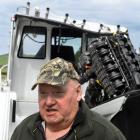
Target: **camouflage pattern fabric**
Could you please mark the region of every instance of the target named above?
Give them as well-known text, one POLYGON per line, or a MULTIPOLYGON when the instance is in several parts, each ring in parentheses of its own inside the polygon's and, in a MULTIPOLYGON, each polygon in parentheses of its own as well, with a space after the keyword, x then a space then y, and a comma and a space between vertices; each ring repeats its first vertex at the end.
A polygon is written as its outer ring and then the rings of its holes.
POLYGON ((72 64, 72 63, 69 62, 61 58, 57 57, 57 58, 50 60, 48 63, 41 67, 39 77, 38 75, 37 82, 32 86, 32 90, 35 89, 38 84, 44 83, 52 85, 56 85, 60 86, 64 85, 67 81, 71 79, 75 79, 79 81, 79 76, 77 72, 75 70, 72 64))

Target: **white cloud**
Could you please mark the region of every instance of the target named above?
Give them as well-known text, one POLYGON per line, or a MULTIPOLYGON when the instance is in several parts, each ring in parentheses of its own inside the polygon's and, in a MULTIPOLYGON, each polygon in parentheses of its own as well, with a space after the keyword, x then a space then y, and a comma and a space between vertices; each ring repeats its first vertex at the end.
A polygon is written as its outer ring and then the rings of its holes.
POLYGON ((23 3, 22 0, 1 0, 0 3, 2 5, 8 5, 17 3, 21 4, 19 3, 23 3))
MULTIPOLYGON (((140 30, 140 11, 139 4, 140 6, 140 1, 136 0, 88 0, 90 1, 84 0, 30 0, 31 4, 31 8, 35 8, 33 7, 38 6, 41 8, 41 13, 45 14, 45 9, 46 7, 50 7, 50 12, 51 12, 57 15, 63 16, 66 14, 64 13, 69 13, 70 17, 74 18, 75 19, 86 19, 89 21, 93 21, 103 23, 111 24, 115 24, 115 25, 119 24, 123 26, 128 27, 130 34, 130 38, 132 35, 132 39, 135 45, 135 47, 139 47, 140 41, 139 42, 140 30)), ((4 28, 5 37, 6 36, 8 36, 10 24, 10 17, 15 13, 18 6, 25 6, 28 0, 0 0, 0 29, 2 33, 4 28)), ((7 40, 6 38, 4 44, 5 44, 9 41, 9 37, 7 40)), ((0 40, 3 40, 2 37, 0 36, 0 40)))

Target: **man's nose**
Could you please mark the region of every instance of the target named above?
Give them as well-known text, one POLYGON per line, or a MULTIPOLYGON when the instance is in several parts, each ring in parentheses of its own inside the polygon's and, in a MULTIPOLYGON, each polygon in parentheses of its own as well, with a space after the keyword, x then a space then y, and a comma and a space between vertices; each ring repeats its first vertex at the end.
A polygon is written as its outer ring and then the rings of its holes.
POLYGON ((46 104, 47 106, 51 106, 55 104, 56 102, 55 98, 53 96, 49 95, 46 97, 46 104))

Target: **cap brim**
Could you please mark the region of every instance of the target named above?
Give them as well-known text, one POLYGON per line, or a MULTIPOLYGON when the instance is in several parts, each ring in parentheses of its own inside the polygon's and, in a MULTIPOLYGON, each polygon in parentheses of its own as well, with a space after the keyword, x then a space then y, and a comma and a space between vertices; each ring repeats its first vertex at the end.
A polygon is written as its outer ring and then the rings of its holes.
POLYGON ((33 90, 37 87, 38 83, 36 83, 32 86, 31 90, 33 90))
MULTIPOLYGON (((61 81, 60 84, 57 80, 57 82, 52 81, 50 82, 39 81, 32 86, 31 90, 34 90, 37 86, 39 84, 48 84, 54 86, 64 86, 67 81, 71 79, 67 79, 66 81, 62 83, 61 81)), ((74 79, 78 81, 77 79, 73 78, 74 79)))

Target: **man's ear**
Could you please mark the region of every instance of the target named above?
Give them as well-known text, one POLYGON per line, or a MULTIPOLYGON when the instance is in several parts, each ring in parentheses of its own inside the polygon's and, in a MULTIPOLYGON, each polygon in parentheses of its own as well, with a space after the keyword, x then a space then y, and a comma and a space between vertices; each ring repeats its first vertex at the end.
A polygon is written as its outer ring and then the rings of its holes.
POLYGON ((81 86, 80 83, 77 87, 77 101, 80 101, 82 97, 82 93, 81 86))

